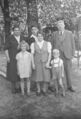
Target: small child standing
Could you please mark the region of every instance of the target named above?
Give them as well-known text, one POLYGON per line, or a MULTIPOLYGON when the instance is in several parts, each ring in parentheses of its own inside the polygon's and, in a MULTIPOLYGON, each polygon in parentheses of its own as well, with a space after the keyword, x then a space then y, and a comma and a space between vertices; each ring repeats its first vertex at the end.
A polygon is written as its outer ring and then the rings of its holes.
POLYGON ((64 73, 64 69, 63 60, 60 58, 60 54, 58 49, 54 49, 53 51, 53 55, 54 59, 51 61, 52 71, 52 81, 56 82, 55 83, 56 94, 58 94, 59 90, 59 85, 62 89, 62 95, 65 96, 65 91, 63 83, 64 73))
POLYGON ((24 91, 25 87, 25 80, 26 82, 27 94, 30 95, 30 79, 32 71, 32 68, 35 69, 35 67, 32 55, 30 55, 32 54, 27 51, 29 49, 29 45, 24 41, 22 41, 20 45, 21 50, 16 56, 17 64, 18 74, 20 78, 21 81, 20 82, 21 92, 23 96, 25 93, 25 89, 24 91))

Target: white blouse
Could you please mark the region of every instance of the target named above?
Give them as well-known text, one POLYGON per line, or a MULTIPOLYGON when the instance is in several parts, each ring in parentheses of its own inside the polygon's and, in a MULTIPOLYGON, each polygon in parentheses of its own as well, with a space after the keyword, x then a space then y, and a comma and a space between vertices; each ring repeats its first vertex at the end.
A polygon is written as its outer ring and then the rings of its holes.
POLYGON ((16 39, 19 45, 20 42, 20 36, 15 36, 16 39))
MULTIPOLYGON (((47 45, 48 53, 51 53, 52 47, 51 43, 49 42, 47 42, 47 45)), ((35 50, 34 47, 34 43, 32 43, 30 47, 32 55, 33 53, 34 55, 35 50)), ((37 42, 38 45, 40 49, 42 49, 44 41, 44 40, 41 42, 37 42)))

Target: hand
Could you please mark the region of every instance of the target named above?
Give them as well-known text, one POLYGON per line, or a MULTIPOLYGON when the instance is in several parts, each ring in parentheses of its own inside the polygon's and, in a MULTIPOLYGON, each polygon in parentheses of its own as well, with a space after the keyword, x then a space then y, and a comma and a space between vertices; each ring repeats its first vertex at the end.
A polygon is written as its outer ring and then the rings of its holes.
POLYGON ((48 61, 46 64, 46 68, 50 68, 48 61))

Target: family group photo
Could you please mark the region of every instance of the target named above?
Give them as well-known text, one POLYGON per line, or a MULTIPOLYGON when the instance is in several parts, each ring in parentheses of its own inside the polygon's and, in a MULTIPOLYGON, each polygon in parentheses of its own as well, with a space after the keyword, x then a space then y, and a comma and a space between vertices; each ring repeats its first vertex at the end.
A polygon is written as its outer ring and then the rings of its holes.
POLYGON ((79 0, 21 0, 0 0, 0 119, 81 119, 81 1, 79 0))

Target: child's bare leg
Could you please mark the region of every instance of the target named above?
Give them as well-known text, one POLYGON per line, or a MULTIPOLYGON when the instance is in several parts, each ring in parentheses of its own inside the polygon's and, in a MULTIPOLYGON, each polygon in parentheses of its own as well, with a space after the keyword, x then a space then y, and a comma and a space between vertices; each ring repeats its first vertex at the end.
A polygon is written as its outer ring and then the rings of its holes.
POLYGON ((27 78, 27 94, 30 94, 30 80, 31 79, 27 78))
POLYGON ((37 92, 40 93, 41 91, 40 86, 40 82, 37 82, 37 92))
POLYGON ((58 94, 59 90, 58 92, 58 84, 57 79, 54 79, 55 85, 56 94, 58 94))
POLYGON ((43 92, 46 92, 47 90, 47 83, 45 81, 43 84, 43 92))
POLYGON ((23 96, 24 94, 24 79, 21 79, 20 85, 21 87, 21 92, 23 96))
POLYGON ((65 96, 65 91, 63 83, 62 78, 60 78, 59 83, 62 89, 63 96, 65 96))

